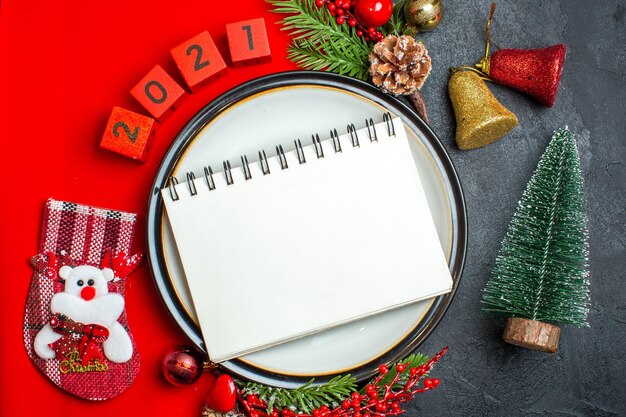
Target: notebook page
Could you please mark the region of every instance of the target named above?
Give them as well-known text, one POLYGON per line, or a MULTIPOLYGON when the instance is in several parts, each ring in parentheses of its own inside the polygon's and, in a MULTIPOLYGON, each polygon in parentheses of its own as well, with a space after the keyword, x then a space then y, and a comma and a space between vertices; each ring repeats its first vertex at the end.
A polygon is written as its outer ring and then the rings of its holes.
POLYGON ((173 201, 167 188, 161 191, 210 358, 214 362, 219 362, 370 315, 450 291, 452 282, 444 255, 441 249, 401 120, 393 119, 396 136, 388 137, 386 123, 376 124, 378 141, 370 142, 366 128, 359 131, 360 147, 352 147, 349 135, 341 136, 342 153, 335 153, 331 140, 323 141, 324 158, 317 158, 313 145, 304 148, 306 163, 300 164, 295 152, 286 153, 288 168, 282 170, 277 157, 268 158, 271 174, 263 175, 259 163, 250 163, 252 179, 246 181, 241 168, 232 168, 234 185, 227 185, 223 173, 214 173, 215 189, 210 191, 202 177, 195 180, 197 195, 191 197, 187 183, 174 187, 180 199, 173 201))

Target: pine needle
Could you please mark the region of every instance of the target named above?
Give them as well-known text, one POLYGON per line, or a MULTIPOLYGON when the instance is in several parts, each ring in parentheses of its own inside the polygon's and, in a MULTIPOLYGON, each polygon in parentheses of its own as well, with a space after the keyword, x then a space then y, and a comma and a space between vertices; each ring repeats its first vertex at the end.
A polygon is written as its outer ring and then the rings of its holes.
POLYGON ((313 385, 314 379, 295 389, 291 389, 277 388, 251 382, 243 383, 241 389, 245 395, 258 395, 259 398, 267 403, 267 409, 268 415, 275 408, 280 409, 287 408, 291 408, 293 412, 311 414, 314 409, 326 405, 330 407, 337 407, 341 401, 352 393, 356 387, 356 379, 348 374, 335 377, 323 385, 313 385))
POLYGON ((391 17, 389 21, 382 29, 383 34, 386 36, 392 34, 397 36, 401 36, 403 34, 402 31, 406 23, 406 20, 404 14, 404 10, 405 0, 400 0, 394 4, 393 8, 393 12, 391 17))
POLYGON ((370 48, 363 38, 356 35, 356 30, 348 25, 338 25, 325 7, 319 8, 315 5, 315 0, 267 0, 273 7, 272 11, 276 13, 290 14, 281 21, 283 30, 287 30, 292 38, 292 43, 288 49, 288 58, 299 66, 305 69, 322 70, 355 77, 364 80, 368 79, 369 58, 370 48))

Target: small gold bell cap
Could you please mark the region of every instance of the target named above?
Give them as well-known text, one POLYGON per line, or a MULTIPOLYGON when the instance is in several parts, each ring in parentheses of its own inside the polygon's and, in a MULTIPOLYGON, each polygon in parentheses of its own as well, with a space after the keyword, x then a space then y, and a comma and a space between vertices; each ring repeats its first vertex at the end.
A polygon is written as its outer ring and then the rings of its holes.
POLYGON ((455 70, 451 75, 448 86, 450 98, 455 112, 457 126, 456 131, 456 138, 457 146, 463 150, 475 149, 489 144, 499 139, 511 131, 519 122, 516 116, 499 102, 491 92, 481 77, 473 71, 455 70))

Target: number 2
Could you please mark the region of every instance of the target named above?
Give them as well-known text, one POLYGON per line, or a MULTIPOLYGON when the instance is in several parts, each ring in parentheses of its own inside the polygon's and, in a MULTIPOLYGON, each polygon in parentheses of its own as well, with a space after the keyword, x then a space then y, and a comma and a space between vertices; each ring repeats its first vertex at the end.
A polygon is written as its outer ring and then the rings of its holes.
POLYGON ((248 44, 249 50, 253 50, 254 49, 254 45, 253 40, 251 26, 249 25, 244 25, 246 26, 242 26, 242 30, 245 30, 247 33, 248 44))
POLYGON ((130 128, 125 122, 121 121, 117 121, 113 127, 112 132, 114 136, 119 138, 120 134, 119 130, 120 126, 133 144, 136 140, 140 130, 139 126, 135 127, 134 131, 132 132, 131 133, 130 128))
POLYGON ((186 53, 187 56, 191 56, 194 51, 196 51, 196 55, 194 65, 194 71, 198 71, 203 68, 210 64, 209 60, 202 61, 203 50, 201 46, 197 44, 192 44, 187 48, 186 53))

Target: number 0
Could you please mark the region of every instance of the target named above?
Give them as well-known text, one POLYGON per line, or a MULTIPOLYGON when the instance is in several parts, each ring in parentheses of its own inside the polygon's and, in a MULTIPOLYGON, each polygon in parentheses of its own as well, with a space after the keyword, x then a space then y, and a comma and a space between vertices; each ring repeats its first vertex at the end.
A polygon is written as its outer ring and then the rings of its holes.
POLYGON ((167 98, 167 92, 164 86, 158 81, 153 80, 148 82, 145 86, 144 91, 146 95, 150 100, 156 104, 163 103, 167 98), (157 98, 152 94, 151 89, 152 86, 156 87, 161 93, 161 97, 157 98))

